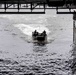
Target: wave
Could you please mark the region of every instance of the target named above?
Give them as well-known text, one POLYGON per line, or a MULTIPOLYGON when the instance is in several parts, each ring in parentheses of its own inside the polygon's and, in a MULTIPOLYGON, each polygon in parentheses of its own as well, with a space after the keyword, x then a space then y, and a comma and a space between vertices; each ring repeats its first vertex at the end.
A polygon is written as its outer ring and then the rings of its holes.
MULTIPOLYGON (((48 38, 47 39, 50 37, 48 36, 51 32, 45 25, 37 24, 27 24, 29 25, 23 24, 14 24, 14 27, 18 28, 25 36, 27 36, 28 39, 25 41, 29 42, 33 42, 32 39, 32 33, 35 29, 36 30, 40 33, 41 33, 45 30, 47 34, 48 38)), ((51 41, 51 40, 50 39, 50 41, 51 41)))
POLYGON ((37 24, 35 28, 34 26, 36 25, 31 24, 28 25, 24 24, 15 24, 14 26, 21 30, 25 35, 31 36, 33 31, 36 30, 41 33, 42 32, 45 30, 47 33, 48 35, 50 33, 49 29, 46 27, 39 24, 37 24))

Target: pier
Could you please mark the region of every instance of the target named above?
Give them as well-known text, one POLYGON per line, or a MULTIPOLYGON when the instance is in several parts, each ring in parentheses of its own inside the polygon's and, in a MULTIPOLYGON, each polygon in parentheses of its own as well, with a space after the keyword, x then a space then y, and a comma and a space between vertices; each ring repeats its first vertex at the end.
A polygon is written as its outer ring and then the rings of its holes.
POLYGON ((60 14, 75 14, 75 12, 71 11, 71 9, 75 9, 76 7, 75 8, 76 1, 74 0, 53 0, 55 1, 51 0, 1 0, 3 1, 0 0, 0 14, 45 14, 46 13, 46 9, 50 9, 48 10, 52 9, 56 9, 57 12, 55 13, 60 14), (57 11, 60 9, 69 9, 69 11, 67 12, 61 12, 57 11))

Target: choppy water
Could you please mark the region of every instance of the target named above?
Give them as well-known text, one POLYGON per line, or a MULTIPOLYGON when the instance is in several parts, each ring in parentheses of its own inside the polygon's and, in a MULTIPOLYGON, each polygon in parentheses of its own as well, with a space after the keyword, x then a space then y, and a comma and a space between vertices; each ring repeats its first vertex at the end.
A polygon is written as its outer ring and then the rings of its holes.
POLYGON ((56 13, 55 10, 50 10, 45 13, 47 14, 39 15, 35 14, 31 15, 0 15, 0 74, 3 75, 37 75, 72 75, 74 73, 75 69, 74 65, 73 64, 74 57, 75 57, 73 53, 74 51, 72 49, 72 33, 72 15, 58 15, 54 13, 56 13), (33 43, 32 39, 31 34, 36 28, 39 32, 43 32, 41 31, 46 30, 48 37, 48 43, 43 45, 39 45, 35 43, 33 43))

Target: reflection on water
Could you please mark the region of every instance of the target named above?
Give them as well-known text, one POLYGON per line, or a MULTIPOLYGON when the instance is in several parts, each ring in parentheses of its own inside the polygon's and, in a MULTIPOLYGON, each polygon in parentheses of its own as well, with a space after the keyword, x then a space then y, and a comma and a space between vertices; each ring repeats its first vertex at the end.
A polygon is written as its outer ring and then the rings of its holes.
MULTIPOLYGON (((71 73, 71 69, 70 65, 71 65, 71 61, 70 59, 66 59, 62 57, 64 56, 59 56, 58 58, 57 53, 49 53, 47 49, 47 44, 43 44, 45 45, 36 43, 34 44, 33 45, 33 53, 27 53, 24 55, 15 57, 16 59, 17 60, 11 59, 0 59, 0 74, 3 75, 3 74, 6 75, 6 74, 9 75, 72 75, 71 73), (54 57, 56 58, 53 58, 54 57)), ((73 67, 72 70, 76 70, 74 69, 75 65, 72 66, 73 67)))
POLYGON ((33 47, 33 51, 36 52, 40 53, 44 53, 48 51, 47 48, 46 44, 42 43, 34 43, 33 47))

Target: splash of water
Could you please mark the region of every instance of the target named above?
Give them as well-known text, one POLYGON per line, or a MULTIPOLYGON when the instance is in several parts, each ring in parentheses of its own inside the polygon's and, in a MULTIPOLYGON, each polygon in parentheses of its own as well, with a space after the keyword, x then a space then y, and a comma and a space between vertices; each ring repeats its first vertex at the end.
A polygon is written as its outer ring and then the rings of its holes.
POLYGON ((47 36, 50 32, 49 29, 47 27, 37 24, 35 28, 35 25, 31 24, 30 25, 22 24, 15 24, 14 26, 21 30, 25 35, 31 36, 33 31, 36 30, 40 33, 44 31, 44 29, 47 33, 47 36))

